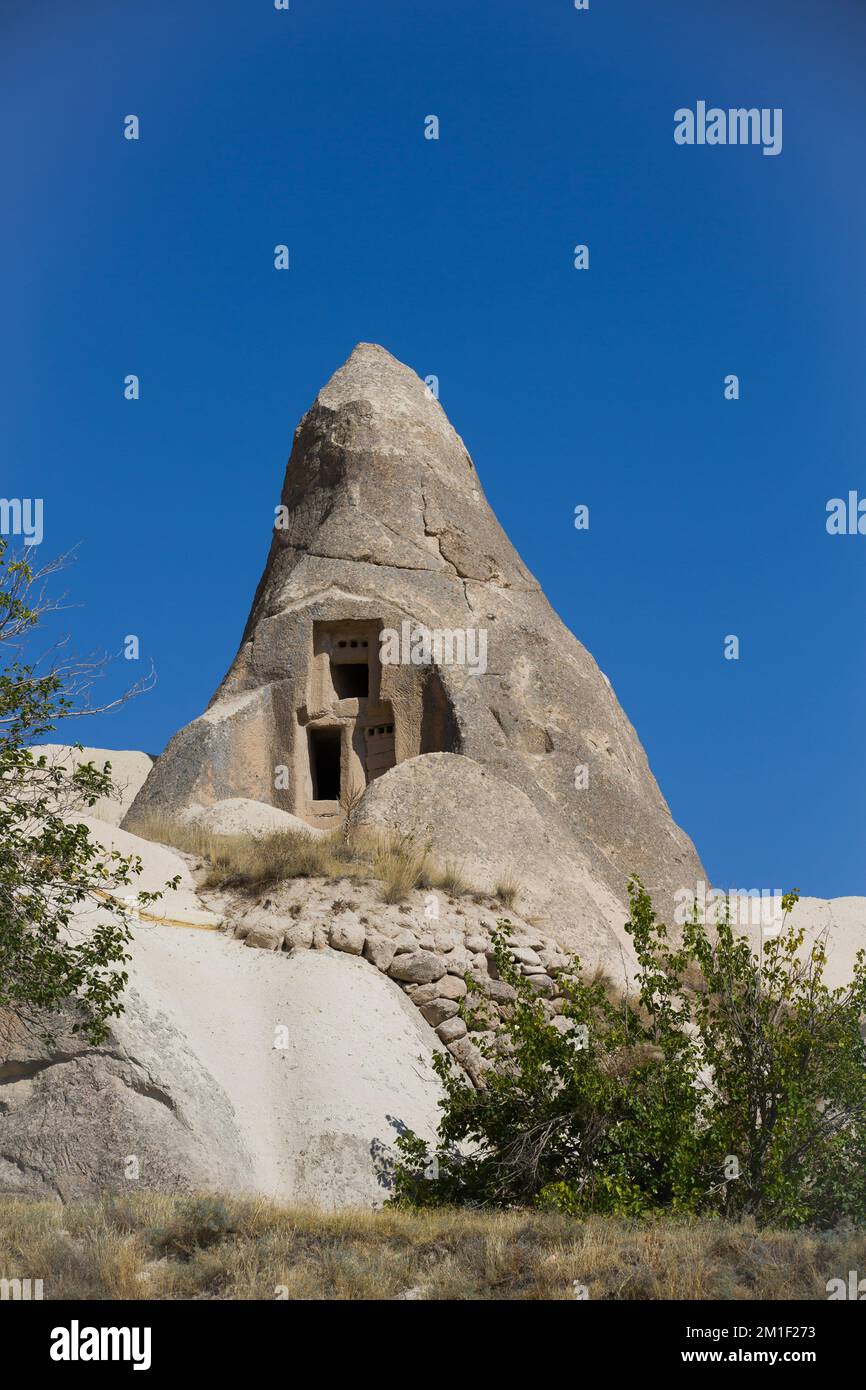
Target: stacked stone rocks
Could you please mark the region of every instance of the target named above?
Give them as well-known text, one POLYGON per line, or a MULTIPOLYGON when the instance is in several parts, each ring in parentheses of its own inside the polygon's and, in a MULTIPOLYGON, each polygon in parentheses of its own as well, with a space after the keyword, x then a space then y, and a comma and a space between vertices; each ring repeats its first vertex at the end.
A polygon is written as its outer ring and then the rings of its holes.
MULTIPOLYGON (((491 922, 472 923, 465 928, 433 926, 426 932, 420 932, 415 925, 378 922, 375 926, 336 901, 332 923, 277 922, 267 909, 253 909, 231 929, 247 946, 268 950, 331 949, 361 956, 399 985, 475 1085, 482 1085, 486 1061, 459 1010, 468 991, 467 978, 475 979, 488 1003, 488 1024, 476 1037, 494 1040, 498 1026, 516 995, 514 988, 500 977, 492 954, 491 922)), ((537 995, 554 1026, 566 1031, 571 1024, 561 1016, 562 996, 556 979, 569 960, 550 939, 509 913, 511 947, 514 963, 537 995)))

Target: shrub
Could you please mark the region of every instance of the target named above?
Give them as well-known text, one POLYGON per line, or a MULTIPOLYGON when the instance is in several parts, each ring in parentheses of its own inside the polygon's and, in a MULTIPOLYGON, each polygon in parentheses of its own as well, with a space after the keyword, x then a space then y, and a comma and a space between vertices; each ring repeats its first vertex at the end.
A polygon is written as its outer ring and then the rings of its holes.
MULTIPOLYGON (((397 1200, 417 1205, 537 1203, 575 1215, 597 1212, 639 1217, 657 1211, 721 1214, 790 1226, 866 1220, 866 1051, 860 1028, 866 1005, 866 959, 859 953, 851 985, 830 991, 823 982, 825 955, 821 941, 808 948, 788 920, 798 894, 786 895, 783 929, 756 954, 725 920, 711 935, 696 913, 674 949, 641 884, 631 883, 629 924, 639 968, 635 992, 617 1000, 603 977, 585 975, 577 957, 560 977, 567 1030, 555 1024, 512 963, 507 920, 494 933, 494 955, 500 976, 516 990, 498 1044, 480 1043, 490 1066, 478 1090, 442 1056, 435 1061, 445 1092, 435 1163, 422 1140, 410 1132, 398 1140, 397 1200)), ((463 1009, 470 1022, 483 1024, 491 1006, 470 980, 470 993, 463 1009)))
POLYGON ((78 664, 70 658, 50 668, 21 659, 45 612, 56 606, 42 594, 43 581, 63 563, 57 561, 35 574, 26 550, 22 559, 7 559, 7 542, 0 537, 0 1006, 33 1017, 48 1038, 52 1018, 75 999, 72 1026, 94 1044, 105 1040, 111 1018, 121 1013, 130 927, 122 899, 150 906, 162 893, 129 891, 142 866, 140 859, 104 848, 92 839, 86 825, 74 821, 113 792, 110 762, 100 768, 89 762, 72 769, 30 744, 67 718, 92 711, 86 695, 96 673, 93 663, 78 664))
POLYGON ((437 887, 446 893, 455 896, 463 895, 469 890, 469 886, 462 863, 449 858, 442 869, 431 874, 431 886, 437 887))
POLYGON ((164 1251, 190 1254, 199 1249, 206 1249, 224 1240, 233 1230, 233 1220, 225 1202, 220 1198, 208 1196, 197 1196, 181 1202, 168 1226, 157 1234, 157 1243, 164 1251))

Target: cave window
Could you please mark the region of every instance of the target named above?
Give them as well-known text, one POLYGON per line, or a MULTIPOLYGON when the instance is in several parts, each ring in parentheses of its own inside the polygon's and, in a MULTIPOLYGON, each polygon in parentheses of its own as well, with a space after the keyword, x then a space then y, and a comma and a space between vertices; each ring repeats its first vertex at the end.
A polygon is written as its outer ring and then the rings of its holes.
POLYGON ((361 662, 331 662, 331 676, 333 687, 338 699, 353 698, 369 698, 369 666, 366 660, 361 662))
POLYGON ((340 797, 341 735, 340 728, 318 728, 309 730, 309 747, 313 800, 322 801, 338 801, 340 797))

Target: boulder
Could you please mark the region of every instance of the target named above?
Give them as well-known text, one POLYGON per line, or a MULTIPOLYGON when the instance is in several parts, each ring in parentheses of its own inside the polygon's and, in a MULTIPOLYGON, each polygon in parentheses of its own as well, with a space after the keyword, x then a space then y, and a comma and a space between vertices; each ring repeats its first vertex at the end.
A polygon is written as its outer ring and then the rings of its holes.
POLYGON ((432 952, 418 950, 414 952, 395 955, 388 973, 395 979, 415 984, 424 984, 439 980, 446 972, 446 961, 432 952))
POLYGON ((404 928, 398 928, 391 939, 393 940, 396 954, 413 953, 418 951, 420 947, 419 939, 411 930, 404 928))
MULTIPOLYGON (((555 919, 562 944, 579 948, 589 967, 601 963, 618 978, 635 965, 631 940, 623 929, 628 914, 574 839, 544 818, 525 792, 503 781, 497 774, 466 756, 434 752, 402 762, 369 784, 358 813, 359 824, 381 831, 427 833, 434 855, 445 860, 459 845, 466 876, 475 885, 491 888, 514 860, 521 864, 523 908, 555 919)), ((538 953, 522 940, 515 949, 530 950, 540 968, 538 953)), ((485 955, 474 953, 473 960, 481 963, 485 955)), ((530 939, 538 941, 538 932, 529 932, 530 939)))
POLYGON ((517 992, 513 986, 504 981, 491 979, 485 982, 484 990, 487 997, 496 1003, 509 1003, 517 998, 517 992))
POLYGON ((244 939, 246 946, 263 950, 275 951, 280 949, 283 943, 285 931, 274 926, 262 925, 253 925, 248 929, 244 939))
POLYGON ((528 948, 514 947, 511 951, 511 955, 516 962, 527 967, 533 967, 533 973, 538 973, 542 967, 541 959, 536 951, 528 948))
POLYGON ((288 950, 306 950, 312 946, 314 937, 314 929, 312 924, 306 921, 294 920, 285 925, 284 944, 288 950))
POLYGON ((436 1031, 439 1038, 446 1044, 454 1043, 465 1036, 467 1032, 467 1026, 463 1019, 456 1017, 449 1017, 437 1027, 436 1031))
POLYGON ((467 1074, 478 1089, 485 1085, 485 1073, 491 1065, 468 1036, 463 1036, 448 1044, 448 1050, 453 1058, 467 1074))
POLYGON ((527 983, 531 989, 536 995, 551 999, 556 992, 556 987, 553 981, 544 973, 530 975, 526 977, 527 983))
POLYGON ((363 951, 364 956, 381 971, 387 973, 396 953, 396 942, 381 933, 368 931, 363 951))
POLYGON ((459 1004, 455 1001, 443 998, 438 998, 421 1006, 420 1011, 425 1020, 434 1028, 457 1015, 459 1011, 459 1004))
POLYGON ((459 977, 448 973, 437 982, 436 988, 440 997, 458 1001, 467 995, 467 987, 464 980, 459 977))
POLYGON ((296 816, 264 802, 238 797, 218 801, 208 806, 193 808, 185 812, 182 818, 184 822, 214 834, 225 835, 249 835, 260 837, 286 832, 321 837, 325 832, 311 826, 296 816))
POLYGON ((331 926, 329 936, 330 944, 333 949, 355 955, 363 954, 366 938, 365 927, 349 915, 343 918, 335 920, 331 926))

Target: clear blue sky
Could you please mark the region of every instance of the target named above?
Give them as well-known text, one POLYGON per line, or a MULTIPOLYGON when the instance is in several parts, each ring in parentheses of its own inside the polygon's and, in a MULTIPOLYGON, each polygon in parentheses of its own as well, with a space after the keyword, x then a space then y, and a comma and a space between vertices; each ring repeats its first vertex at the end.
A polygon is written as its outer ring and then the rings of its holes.
MULTIPOLYGON (((858 0, 596 0, 582 13, 568 0, 293 0, 287 13, 262 0, 0 0, 2 173, 2 495, 45 498, 44 558, 81 541, 80 559, 68 582, 81 606, 66 616, 79 650, 117 650, 132 632, 159 670, 158 688, 119 712, 66 730, 86 743, 157 750, 204 707, 234 653, 261 568, 294 426, 318 389, 359 340, 377 341, 441 385, 441 401, 469 447, 496 513, 558 612, 599 661, 640 735, 663 791, 719 886, 788 887, 823 896, 865 893, 866 537, 828 537, 826 500, 866 486, 864 251, 866 244, 866 7, 858 0), (783 107, 784 151, 675 146, 673 111, 702 99, 721 106, 783 107), (273 270, 274 244, 289 244, 292 270, 273 270), (572 268, 572 247, 590 244, 590 272, 572 268), (123 378, 140 374, 141 400, 123 400, 123 378), (590 532, 574 531, 575 504, 590 505, 590 532), (741 400, 723 400, 726 374, 740 374, 741 400), (740 661, 722 659, 727 633, 741 638, 740 661), (123 139, 123 117, 140 116, 140 141, 123 139), (439 142, 422 138, 427 114, 441 118, 439 142)), ((117 689, 131 669, 119 660, 106 689, 117 689)))

